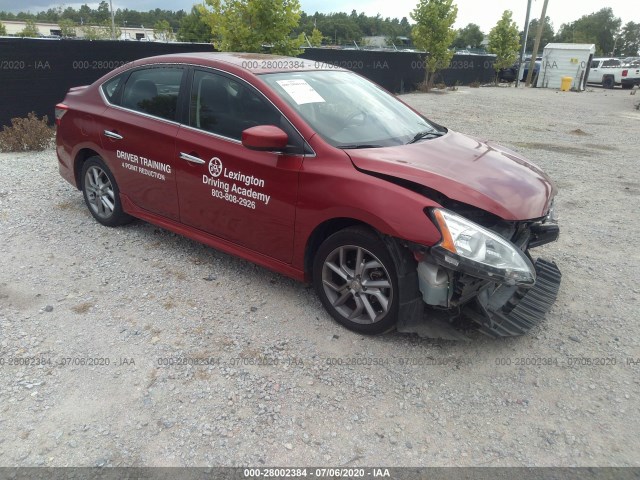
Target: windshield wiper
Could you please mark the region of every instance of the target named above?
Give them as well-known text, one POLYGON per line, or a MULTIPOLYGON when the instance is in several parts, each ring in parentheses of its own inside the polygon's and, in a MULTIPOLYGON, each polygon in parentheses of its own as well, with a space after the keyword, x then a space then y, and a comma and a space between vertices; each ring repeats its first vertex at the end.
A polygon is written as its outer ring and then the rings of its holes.
POLYGON ((347 144, 343 145, 336 145, 336 148, 345 149, 355 149, 374 148, 381 148, 382 146, 383 145, 375 144, 347 144))
POLYGON ((408 144, 412 144, 422 139, 429 138, 434 138, 439 137, 444 135, 444 132, 440 132, 436 130, 425 130, 427 131, 422 131, 416 134, 411 141, 408 142, 408 144))

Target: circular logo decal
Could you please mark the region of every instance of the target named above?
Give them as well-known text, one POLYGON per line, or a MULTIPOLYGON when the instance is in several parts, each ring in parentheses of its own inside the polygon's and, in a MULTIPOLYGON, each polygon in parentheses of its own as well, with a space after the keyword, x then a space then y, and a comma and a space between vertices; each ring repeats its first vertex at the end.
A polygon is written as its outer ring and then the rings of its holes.
POLYGON ((209 163, 209 167, 208 168, 211 175, 211 176, 215 177, 219 177, 222 173, 223 169, 223 165, 221 160, 217 157, 213 157, 210 161, 209 163))

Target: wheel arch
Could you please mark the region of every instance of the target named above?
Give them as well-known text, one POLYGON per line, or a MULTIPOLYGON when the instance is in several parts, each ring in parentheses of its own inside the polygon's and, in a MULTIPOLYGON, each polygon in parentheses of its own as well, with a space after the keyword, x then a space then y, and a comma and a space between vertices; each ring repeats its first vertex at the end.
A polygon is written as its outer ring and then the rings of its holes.
POLYGON ((74 158, 74 176, 78 190, 82 189, 81 188, 81 175, 84 162, 89 158, 94 156, 98 156, 102 158, 100 154, 96 151, 92 149, 87 147, 79 150, 76 154, 74 158))
POLYGON ((339 217, 326 220, 319 224, 315 228, 309 236, 306 244, 304 258, 304 274, 307 281, 311 280, 314 258, 317 251, 321 244, 331 235, 345 228, 356 226, 363 226, 377 232, 375 228, 365 222, 354 218, 344 217, 339 217))
POLYGON ((604 88, 614 88, 616 83, 614 75, 610 74, 604 74, 602 80, 602 84, 604 88))
POLYGON ((308 237, 304 257, 304 271, 305 279, 311 280, 314 258, 321 244, 329 237, 335 233, 346 228, 360 226, 369 229, 380 236, 380 240, 386 245, 392 257, 397 264, 401 265, 406 262, 406 258, 414 256, 401 243, 397 238, 388 235, 378 229, 372 225, 362 220, 349 217, 339 217, 326 220, 317 226, 308 237))
POLYGON ((407 331, 407 327, 420 321, 424 308, 421 295, 418 288, 417 263, 413 253, 402 240, 384 233, 368 223, 354 218, 346 217, 340 217, 327 220, 318 225, 309 237, 305 252, 304 267, 305 281, 313 281, 313 268, 314 258, 321 244, 331 235, 343 229, 356 226, 360 226, 369 229, 380 237, 380 241, 385 245, 391 258, 395 265, 398 278, 398 294, 399 306, 397 327, 402 331, 407 331))

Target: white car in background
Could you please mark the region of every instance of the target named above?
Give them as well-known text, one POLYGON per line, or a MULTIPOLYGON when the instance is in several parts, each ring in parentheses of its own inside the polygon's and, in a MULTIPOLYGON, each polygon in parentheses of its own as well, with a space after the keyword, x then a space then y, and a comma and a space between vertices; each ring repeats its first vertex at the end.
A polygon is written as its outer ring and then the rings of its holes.
POLYGON ((594 58, 591 63, 587 83, 600 84, 604 88, 611 89, 618 85, 622 86, 623 89, 631 89, 636 85, 640 85, 640 66, 637 62, 633 63, 624 61, 616 58, 594 58))

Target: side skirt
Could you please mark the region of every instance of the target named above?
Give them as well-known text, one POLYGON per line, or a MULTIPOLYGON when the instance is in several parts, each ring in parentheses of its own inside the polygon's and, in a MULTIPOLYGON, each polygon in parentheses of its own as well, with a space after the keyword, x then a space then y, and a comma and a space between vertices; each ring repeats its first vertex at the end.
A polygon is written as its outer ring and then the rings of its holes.
POLYGON ((234 256, 238 257, 294 279, 303 282, 305 278, 304 271, 298 269, 293 266, 259 253, 203 231, 196 229, 139 208, 125 195, 121 194, 120 196, 123 208, 126 213, 152 224, 234 256))

